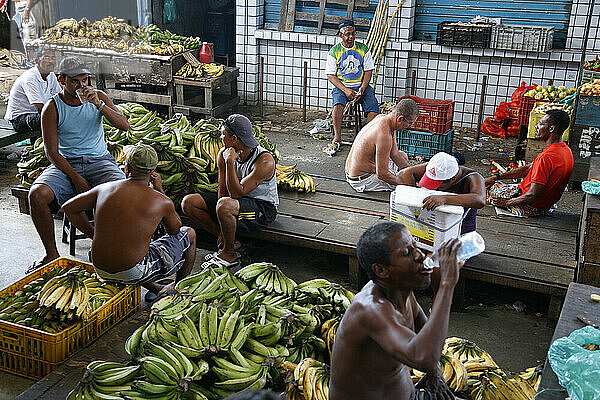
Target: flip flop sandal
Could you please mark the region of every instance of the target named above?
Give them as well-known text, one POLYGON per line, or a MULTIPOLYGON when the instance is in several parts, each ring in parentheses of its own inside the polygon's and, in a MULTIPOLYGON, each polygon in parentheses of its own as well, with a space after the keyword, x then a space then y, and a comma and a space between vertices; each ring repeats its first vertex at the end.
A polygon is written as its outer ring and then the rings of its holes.
POLYGON ((230 268, 234 268, 239 266, 240 264, 240 259, 238 258, 233 262, 229 262, 219 257, 214 257, 212 259, 201 264, 201 268, 204 269, 208 268, 213 265, 229 269, 230 268))
MULTIPOLYGON (((154 293, 150 291, 148 291, 144 297, 144 298, 147 303, 151 303, 157 300, 158 296, 154 293)), ((158 284, 167 285, 172 283, 175 281, 172 279, 168 278, 164 278, 155 282, 158 284)), ((163 295, 168 295, 171 290, 167 292, 163 295)))
POLYGON ((328 155, 331 156, 335 155, 340 149, 341 145, 341 143, 339 142, 332 142, 327 146, 323 148, 323 152, 328 155))
POLYGON ((145 301, 148 303, 152 303, 157 300, 158 296, 154 293, 150 291, 148 291, 144 297, 145 301))
MULTIPOLYGON (((218 256, 219 252, 220 251, 216 251, 205 255, 204 259, 205 261, 209 261, 218 256)), ((236 258, 238 258, 238 260, 241 256, 239 252, 236 252, 236 258)))
POLYGON ((34 261, 26 270, 26 275, 28 275, 34 272, 42 267, 48 263, 44 263, 40 260, 36 260, 38 261, 34 261))

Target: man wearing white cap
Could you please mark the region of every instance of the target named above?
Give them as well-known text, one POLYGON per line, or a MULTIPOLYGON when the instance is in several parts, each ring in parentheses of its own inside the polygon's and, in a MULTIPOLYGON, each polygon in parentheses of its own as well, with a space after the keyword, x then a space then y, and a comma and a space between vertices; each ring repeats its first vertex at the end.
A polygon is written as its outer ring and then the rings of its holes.
POLYGON ((418 185, 427 189, 448 192, 448 194, 427 196, 423 202, 423 209, 432 210, 444 204, 458 205, 465 208, 466 214, 461 227, 461 234, 475 230, 477 210, 485 206, 486 197, 484 179, 478 172, 460 165, 456 157, 443 152, 434 155, 429 162, 416 165, 402 170, 399 177, 405 185, 414 186, 418 185))

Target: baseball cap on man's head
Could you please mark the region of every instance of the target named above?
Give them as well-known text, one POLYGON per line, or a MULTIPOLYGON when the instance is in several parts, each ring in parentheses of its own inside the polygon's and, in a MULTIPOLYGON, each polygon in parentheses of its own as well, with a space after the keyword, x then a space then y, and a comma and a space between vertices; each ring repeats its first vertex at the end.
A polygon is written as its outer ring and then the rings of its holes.
POLYGON ((343 19, 339 22, 338 27, 338 31, 342 31, 344 28, 349 27, 355 27, 354 21, 351 19, 343 19))
POLYGON ((245 116, 240 114, 232 114, 225 119, 223 123, 226 130, 231 134, 237 136, 241 140, 243 144, 251 148, 256 148, 259 144, 253 134, 252 124, 249 119, 245 116))
POLYGON ((434 155, 427 164, 425 171, 425 173, 419 182, 419 185, 427 189, 434 190, 438 188, 445 180, 453 178, 458 173, 459 169, 458 163, 455 157, 443 152, 441 152, 434 155))
POLYGON ((74 56, 68 56, 61 61, 59 65, 59 71, 61 75, 66 75, 72 78, 73 77, 83 74, 91 74, 85 63, 78 57, 74 56))
POLYGON ((126 163, 129 167, 137 172, 149 174, 155 170, 158 162, 158 157, 156 152, 153 147, 145 144, 138 144, 130 148, 126 153, 126 163))

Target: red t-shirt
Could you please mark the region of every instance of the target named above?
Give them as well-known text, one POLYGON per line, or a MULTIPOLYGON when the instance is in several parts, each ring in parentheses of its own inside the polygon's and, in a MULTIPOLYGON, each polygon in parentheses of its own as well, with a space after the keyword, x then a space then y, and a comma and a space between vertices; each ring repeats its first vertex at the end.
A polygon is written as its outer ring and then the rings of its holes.
POLYGON ((574 161, 571 150, 564 142, 547 145, 543 152, 538 155, 533 162, 528 173, 519 186, 523 194, 529 190, 532 182, 544 185, 543 191, 536 202, 529 204, 532 207, 542 209, 548 209, 559 200, 570 178, 573 169, 574 161))

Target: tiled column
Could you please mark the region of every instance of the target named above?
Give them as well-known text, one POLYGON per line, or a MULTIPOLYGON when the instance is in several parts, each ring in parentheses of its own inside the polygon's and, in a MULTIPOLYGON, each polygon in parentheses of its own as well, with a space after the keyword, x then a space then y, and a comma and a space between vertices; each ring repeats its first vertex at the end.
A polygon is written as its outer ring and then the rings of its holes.
POLYGON ((236 0, 236 64, 240 69, 240 75, 238 79, 238 89, 241 100, 247 104, 256 104, 258 100, 259 53, 257 40, 254 32, 262 27, 264 20, 264 0, 236 0))
MULTIPOLYGON (((583 43, 586 26, 587 16, 589 12, 591 1, 589 0, 573 0, 573 1, 567 34, 566 49, 575 50, 581 50, 583 47, 583 43)), ((593 12, 590 27, 587 51, 600 52, 600 38, 597 36, 600 32, 599 26, 600 20, 600 4, 596 2, 593 12)))

